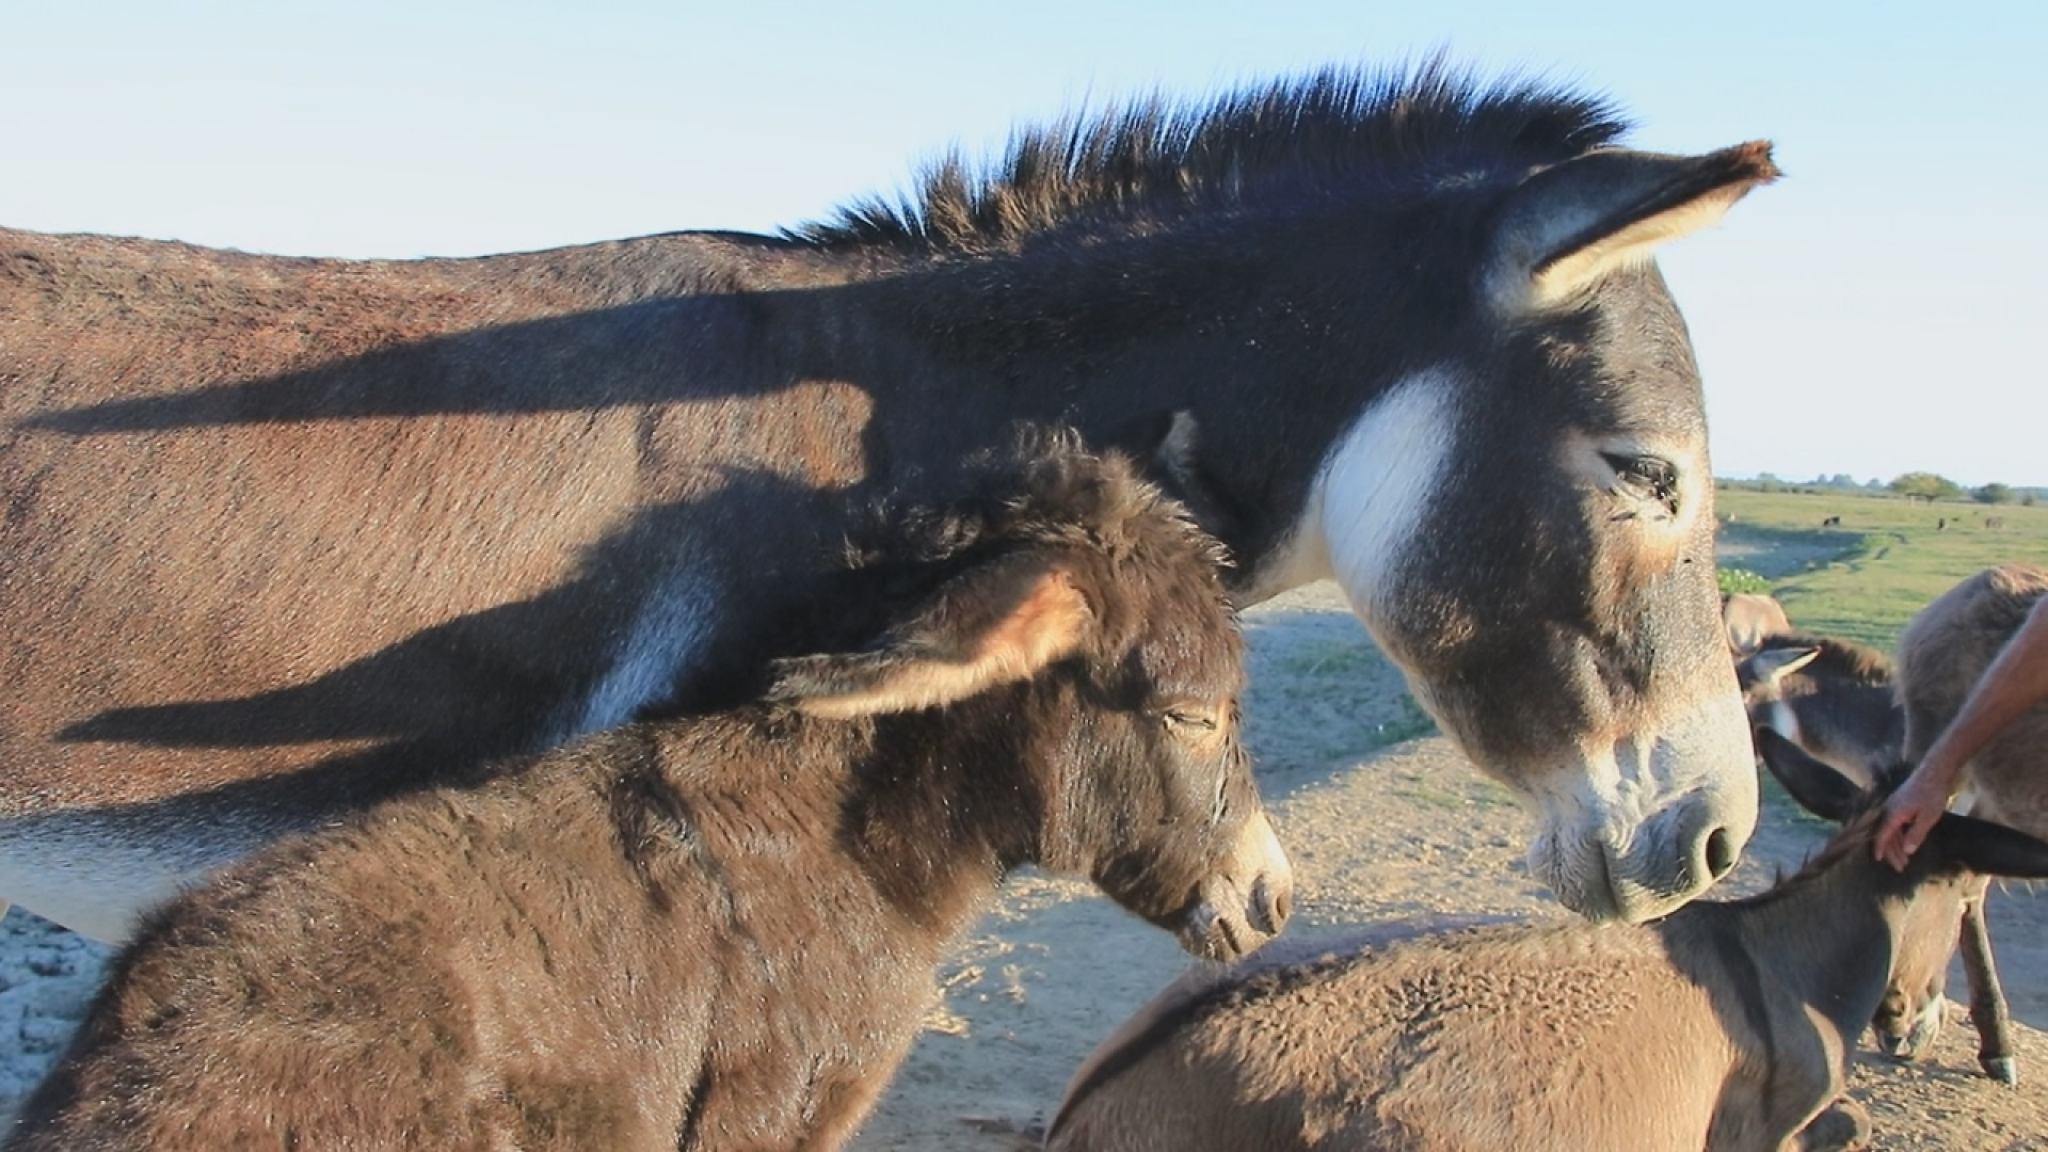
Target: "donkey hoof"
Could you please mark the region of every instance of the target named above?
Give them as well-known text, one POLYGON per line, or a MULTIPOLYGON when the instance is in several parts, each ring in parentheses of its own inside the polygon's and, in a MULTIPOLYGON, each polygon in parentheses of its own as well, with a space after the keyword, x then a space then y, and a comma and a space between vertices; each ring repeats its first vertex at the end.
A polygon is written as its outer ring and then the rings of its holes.
POLYGON ((2011 1056, 1993 1057, 1980 1057, 1980 1065, 1988 1076, 2009 1086, 2017 1086, 2017 1067, 2016 1058, 2011 1056))

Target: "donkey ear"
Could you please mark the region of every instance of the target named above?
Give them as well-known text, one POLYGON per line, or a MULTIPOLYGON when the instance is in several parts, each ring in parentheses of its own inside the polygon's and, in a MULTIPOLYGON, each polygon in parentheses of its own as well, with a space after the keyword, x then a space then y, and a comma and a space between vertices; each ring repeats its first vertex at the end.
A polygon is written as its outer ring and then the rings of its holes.
POLYGON ((2029 879, 2048 877, 2048 844, 2030 835, 1998 823, 1953 813, 1944 813, 1929 832, 1929 842, 1972 871, 1983 875, 2029 879))
POLYGON ((1509 194, 1495 221, 1485 287, 1494 305, 1508 315, 1538 312, 1570 301, 1615 268, 1646 260, 1654 246, 1709 226, 1750 189, 1778 178, 1768 142, 1757 141, 1699 156, 1676 156, 1617 149, 1596 151, 1537 172, 1509 194))
POLYGON ((768 700, 792 702, 799 711, 823 717, 848 718, 928 708, 957 702, 999 685, 1026 679, 1075 650, 1094 616, 1070 572, 1045 556, 1026 556, 977 567, 951 580, 910 616, 897 622, 876 650, 858 653, 814 655, 774 661, 768 700))
POLYGON ((1145 477, 1157 485, 1167 495, 1180 502, 1206 531, 1217 537, 1229 537, 1241 522, 1240 514, 1223 497, 1217 485, 1212 482, 1201 458, 1202 431, 1196 417, 1187 408, 1154 413, 1126 423, 1110 441, 1127 446, 1145 477))
POLYGON ((1819 656, 1821 650, 1817 647, 1778 648, 1759 651, 1746 658, 1751 673, 1757 681, 1775 684, 1784 678, 1804 668, 1819 656))
POLYGON ((1768 726, 1759 726, 1755 731, 1756 748, 1767 768, 1801 806, 1817 816, 1839 823, 1850 817, 1861 799, 1862 791, 1856 783, 1830 766, 1808 755, 1797 745, 1768 726))

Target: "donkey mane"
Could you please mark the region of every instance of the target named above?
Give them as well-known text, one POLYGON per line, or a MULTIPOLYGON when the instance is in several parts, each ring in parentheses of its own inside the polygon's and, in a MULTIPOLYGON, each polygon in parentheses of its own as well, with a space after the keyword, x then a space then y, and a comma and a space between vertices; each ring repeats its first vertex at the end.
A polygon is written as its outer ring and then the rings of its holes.
POLYGON ((874 195, 841 208, 833 218, 792 229, 790 237, 828 246, 872 243, 967 249, 1015 240, 1087 214, 1114 217, 1228 208, 1261 191, 1286 190, 1314 195, 1356 195, 1363 179, 1382 191, 1417 190, 1522 177, 1530 167, 1554 164, 1618 140, 1629 126, 1607 99, 1518 76, 1488 86, 1437 54, 1410 68, 1335 67, 1230 91, 1198 105, 1154 95, 1014 131, 1004 156, 984 171, 955 148, 922 168, 916 189, 899 199, 874 195))
POLYGON ((908 563, 923 564, 970 555, 983 543, 1068 542, 1096 547, 1113 556, 1125 553, 1136 543, 1131 531, 1159 531, 1160 522, 1181 539, 1189 560, 1215 569, 1229 566, 1228 549, 1198 527, 1187 510, 1139 475, 1137 465, 1119 452, 1089 453, 1074 430, 1022 430, 1007 450, 981 454, 969 463, 968 494, 939 508, 881 500, 870 505, 847 532, 844 565, 853 570, 908 563), (1168 515, 1146 517, 1156 509, 1168 515))

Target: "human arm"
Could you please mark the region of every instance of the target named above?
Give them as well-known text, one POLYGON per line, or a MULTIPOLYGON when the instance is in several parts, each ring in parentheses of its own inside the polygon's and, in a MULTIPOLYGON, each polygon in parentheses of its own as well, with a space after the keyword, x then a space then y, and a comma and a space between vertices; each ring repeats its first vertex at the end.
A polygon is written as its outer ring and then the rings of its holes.
POLYGON ((1960 787, 1963 769, 1989 742, 2035 704, 2048 699, 2048 596, 2039 600, 1977 682, 1949 726, 1939 736, 1904 784, 1890 798, 1874 844, 1877 855, 1901 871, 1960 787))

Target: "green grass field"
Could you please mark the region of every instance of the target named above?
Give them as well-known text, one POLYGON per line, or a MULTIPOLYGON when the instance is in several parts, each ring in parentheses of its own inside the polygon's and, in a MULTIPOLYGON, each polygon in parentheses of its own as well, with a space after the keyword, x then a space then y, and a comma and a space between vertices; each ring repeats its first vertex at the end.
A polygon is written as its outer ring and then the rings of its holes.
POLYGON ((2016 561, 2048 566, 2048 506, 1990 505, 1960 502, 1927 503, 1888 496, 1822 492, 1765 492, 1739 487, 1720 487, 1715 494, 1720 519, 1719 562, 1724 569, 1748 569, 1767 579, 1797 628, 1892 650, 1902 627, 1920 608, 1970 574, 1997 563, 2016 561), (1822 527, 1827 517, 1840 517, 1839 525, 1822 527))

